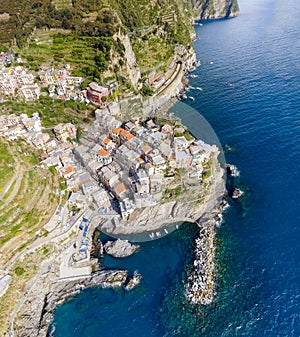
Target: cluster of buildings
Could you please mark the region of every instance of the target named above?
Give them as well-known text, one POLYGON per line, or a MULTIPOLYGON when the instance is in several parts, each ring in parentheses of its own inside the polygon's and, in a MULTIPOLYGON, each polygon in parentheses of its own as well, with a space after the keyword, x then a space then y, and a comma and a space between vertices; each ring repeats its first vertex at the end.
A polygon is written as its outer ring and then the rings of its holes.
POLYGON ((82 101, 84 98, 80 85, 84 79, 81 77, 70 76, 70 67, 68 64, 62 69, 55 69, 50 67, 42 68, 39 72, 39 76, 41 83, 42 87, 47 87, 49 92, 49 96, 53 98, 57 98, 65 100, 78 100, 82 101))
POLYGON ((42 86, 47 87, 49 92, 50 97, 57 98, 65 100, 70 100, 70 99, 88 103, 91 102, 98 105, 103 106, 106 104, 104 97, 106 97, 111 93, 110 89, 102 86, 95 82, 91 82, 85 90, 81 90, 80 85, 84 79, 80 77, 71 76, 69 71, 70 67, 68 64, 64 68, 58 70, 50 67, 44 68, 39 72, 39 76, 42 86))
MULTIPOLYGON (((81 178, 87 179, 80 185, 85 195, 92 193, 97 186, 101 187, 104 195, 119 206, 116 209, 123 219, 127 219, 136 208, 151 206, 161 201, 164 189, 168 186, 170 179, 175 179, 176 169, 186 169, 188 179, 200 182, 202 178, 203 164, 209 160, 211 153, 215 149, 201 141, 194 140, 189 141, 183 136, 175 137, 174 134, 178 134, 178 130, 181 126, 176 127, 167 123, 161 126, 156 124, 152 119, 141 122, 134 120, 123 123, 110 114, 108 109, 96 110, 95 130, 86 130, 80 144, 73 150, 76 161, 87 171, 81 178), (102 127, 97 128, 101 123, 102 127)), ((78 187, 78 179, 74 177, 66 182, 70 190, 78 187)), ((104 211, 102 206, 100 213, 104 211)), ((116 113, 117 108, 113 108, 116 113)))
POLYGON ((29 72, 25 67, 21 66, 8 67, 10 68, 3 67, 0 71, 0 95, 15 97, 19 97, 28 100, 34 100, 40 97, 40 89, 39 85, 35 81, 35 77, 32 72, 29 72))
POLYGON ((19 116, 13 115, 0 115, 0 136, 6 139, 11 141, 15 140, 20 137, 27 141, 30 144, 38 148, 44 148, 45 144, 50 141, 50 135, 41 132, 42 128, 40 118, 38 113, 34 113, 32 117, 28 117, 26 114, 22 114, 19 116))
POLYGON ((64 68, 60 69, 55 69, 51 67, 44 67, 36 74, 31 72, 22 65, 23 62, 21 58, 15 58, 15 52, 11 51, 7 53, 1 52, 0 55, 0 99, 3 100, 5 96, 18 97, 30 101, 38 99, 41 93, 41 88, 47 88, 50 97, 56 99, 69 100, 73 100, 87 103, 91 102, 98 105, 103 106, 106 104, 104 97, 106 97, 111 93, 111 89, 102 86, 95 82, 91 82, 85 90, 82 90, 80 86, 83 81, 83 77, 71 76, 70 71, 70 65, 66 64, 64 68), (15 66, 11 65, 16 61, 19 65, 15 66))
POLYGON ((76 136, 76 127, 70 123, 64 124, 58 124, 53 130, 56 138, 51 137, 48 133, 42 132, 42 125, 38 112, 33 113, 32 117, 28 117, 26 113, 19 116, 13 114, 9 115, 0 115, 0 136, 10 141, 13 141, 19 138, 24 139, 29 144, 39 149, 43 150, 42 157, 45 159, 49 154, 58 149, 61 148, 65 149, 74 147, 74 140, 76 136))
POLYGON ((69 208, 75 210, 84 209, 89 205, 94 204, 95 207, 99 212, 106 213, 112 210, 111 201, 107 192, 101 188, 95 176, 78 162, 76 158, 76 149, 78 148, 74 140, 77 130, 76 126, 70 123, 62 123, 57 125, 53 128, 53 132, 56 138, 50 140, 52 146, 44 146, 43 151, 40 156, 40 162, 42 167, 54 167, 61 178, 62 177, 66 183, 66 189, 69 194, 68 202, 69 208))
POLYGON ((119 107, 117 103, 109 105, 109 108, 96 110, 96 119, 94 124, 88 126, 83 131, 83 135, 78 145, 75 141, 77 129, 72 123, 57 124, 53 129, 55 138, 41 132, 41 122, 37 112, 30 119, 24 114, 20 116, 13 115, 0 117, 0 135, 10 140, 20 137, 43 151, 40 156, 41 165, 45 167, 55 167, 58 173, 66 182, 66 189, 70 195, 68 202, 71 209, 82 209, 92 204, 99 214, 105 214, 112 213, 126 220, 135 209, 144 207, 153 206, 160 202, 164 196, 164 191, 170 186, 170 182, 178 177, 178 171, 185 172, 185 178, 194 183, 198 183, 202 181, 203 165, 210 159, 211 153, 215 151, 214 147, 196 139, 187 140, 184 135, 185 129, 180 125, 173 125, 167 122, 163 125, 158 125, 151 119, 145 121, 133 120, 122 123, 119 117, 119 107))
POLYGON ((26 141, 31 145, 42 150, 39 158, 41 167, 54 167, 58 173, 66 181, 67 191, 71 194, 68 201, 70 208, 81 209, 94 202, 98 210, 105 213, 111 210, 111 205, 109 196, 86 169, 79 164, 74 155, 75 139, 77 130, 76 126, 70 123, 62 123, 57 125, 53 128, 54 138, 47 133, 41 133, 42 128, 39 114, 35 113, 30 119, 25 113, 20 116, 12 115, 8 115, 0 116, 0 135, 9 141, 13 141, 20 137, 26 141))

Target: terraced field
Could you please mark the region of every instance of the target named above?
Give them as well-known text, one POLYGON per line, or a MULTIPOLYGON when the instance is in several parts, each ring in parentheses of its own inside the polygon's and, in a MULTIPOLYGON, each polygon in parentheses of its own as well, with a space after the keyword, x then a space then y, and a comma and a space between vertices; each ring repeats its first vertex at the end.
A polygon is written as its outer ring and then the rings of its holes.
POLYGON ((72 8, 72 0, 52 0, 52 4, 54 5, 56 9, 61 10, 59 9, 72 8))
POLYGON ((0 201, 0 268, 3 269, 8 265, 12 257, 17 253, 23 250, 40 235, 46 234, 42 228, 54 211, 58 204, 59 200, 59 196, 54 193, 59 186, 58 178, 56 174, 52 174, 48 169, 43 169, 38 166, 37 157, 37 152, 21 140, 11 144, 0 138, 0 174, 1 178, 0 201))
MULTIPOLYGON (((36 29, 29 43, 19 54, 27 61, 27 65, 36 70, 40 68, 41 65, 50 65, 56 67, 62 66, 66 63, 70 64, 72 69, 72 73, 76 72, 76 69, 91 68, 90 72, 97 68, 94 59, 97 53, 93 46, 98 38, 85 36, 83 37, 77 37, 71 34, 71 31, 59 29, 36 29)), ((80 70, 77 74, 81 75, 85 71, 80 70)))

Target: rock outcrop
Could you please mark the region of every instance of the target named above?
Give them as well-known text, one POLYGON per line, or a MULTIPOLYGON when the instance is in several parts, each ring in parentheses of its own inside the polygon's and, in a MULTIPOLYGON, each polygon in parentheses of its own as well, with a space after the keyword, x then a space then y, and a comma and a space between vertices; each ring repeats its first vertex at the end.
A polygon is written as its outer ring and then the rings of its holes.
POLYGON ((208 19, 231 18, 237 16, 239 12, 239 7, 237 1, 238 0, 197 0, 194 8, 197 13, 199 17, 199 19, 204 19, 204 20, 208 19))
POLYGON ((127 257, 133 254, 138 250, 140 249, 140 245, 134 245, 129 242, 126 240, 117 239, 116 241, 108 241, 104 246, 106 253, 114 257, 118 258, 122 258, 127 257))
POLYGON ((38 336, 46 336, 49 325, 52 319, 53 314, 56 306, 64 302, 66 298, 70 298, 69 297, 79 293, 83 289, 90 287, 96 286, 100 286, 106 288, 110 287, 113 288, 118 288, 122 287, 125 283, 127 278, 127 270, 102 270, 97 272, 96 272, 89 277, 79 280, 67 281, 63 281, 55 283, 52 291, 47 294, 45 298, 43 311, 41 316, 40 325, 35 331, 38 331, 38 336))
POLYGON ((128 35, 118 35, 118 37, 122 43, 124 47, 124 58, 126 61, 127 74, 130 81, 136 90, 138 88, 138 84, 141 77, 140 69, 137 64, 136 59, 136 57, 131 45, 128 35))
POLYGON ((136 286, 140 284, 140 281, 142 277, 142 275, 136 271, 135 271, 134 275, 131 277, 129 279, 126 285, 125 286, 125 290, 129 291, 136 287, 136 286))

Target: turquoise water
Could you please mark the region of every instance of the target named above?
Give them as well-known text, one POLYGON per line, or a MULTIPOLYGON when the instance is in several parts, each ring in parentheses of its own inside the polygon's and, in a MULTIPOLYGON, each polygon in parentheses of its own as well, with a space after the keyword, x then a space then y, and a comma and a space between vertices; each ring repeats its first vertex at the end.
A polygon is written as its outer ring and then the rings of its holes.
MULTIPOLYGON (((185 273, 189 266, 192 241, 197 233, 195 226, 186 224, 169 236, 153 242, 142 243, 142 249, 135 255, 125 260, 105 259, 105 266, 127 268, 132 272, 137 269, 143 274, 143 281, 140 287, 130 292, 106 290, 96 288, 85 291, 56 310, 54 321, 55 337, 127 336, 300 336, 300 218, 299 214, 300 196, 299 168, 300 156, 299 132, 300 74, 300 19, 299 6, 296 0, 279 1, 269 0, 240 0, 241 14, 237 19, 205 23, 203 27, 195 27, 200 38, 195 44, 198 57, 203 64, 195 71, 199 78, 191 79, 190 84, 195 87, 202 87, 204 91, 190 90, 196 101, 185 101, 204 116, 214 128, 224 148, 227 161, 237 165, 241 172, 240 180, 235 182, 247 190, 245 198, 232 204, 218 233, 218 292, 214 304, 209 307, 191 307, 185 302, 182 294, 185 273)), ((180 114, 184 123, 197 133, 197 118, 181 110, 180 114)))

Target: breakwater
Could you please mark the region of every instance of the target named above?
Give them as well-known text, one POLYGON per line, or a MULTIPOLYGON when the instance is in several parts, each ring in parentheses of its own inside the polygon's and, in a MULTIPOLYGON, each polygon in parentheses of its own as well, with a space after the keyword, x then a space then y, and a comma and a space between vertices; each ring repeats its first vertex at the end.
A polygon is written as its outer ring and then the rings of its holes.
POLYGON ((194 269, 190 276, 188 278, 188 283, 186 289, 186 297, 191 303, 196 304, 210 304, 213 300, 215 292, 214 271, 214 266, 215 248, 214 244, 215 236, 215 226, 210 225, 206 225, 200 229, 199 236, 195 241, 195 245, 194 254, 195 258, 193 263, 194 269))
POLYGON ((222 221, 222 213, 230 206, 225 200, 221 200, 219 209, 213 217, 201 226, 198 237, 195 239, 194 252, 194 259, 193 266, 194 268, 192 272, 189 276, 185 294, 188 301, 193 304, 201 304, 206 305, 211 304, 214 298, 215 294, 215 245, 216 227, 220 225, 222 221))

